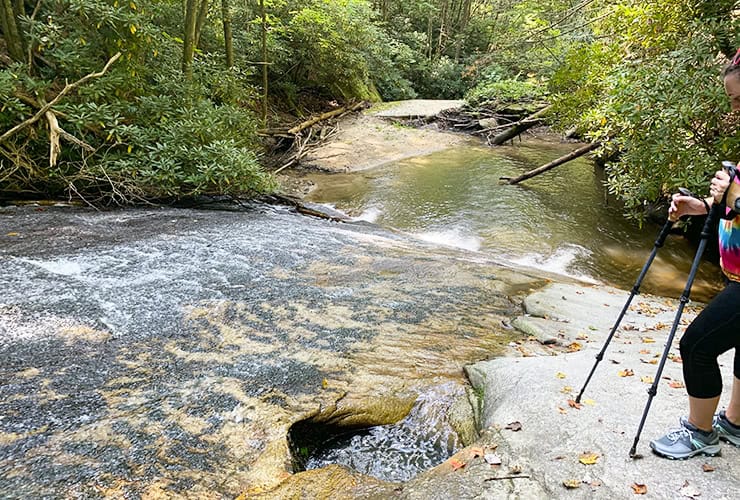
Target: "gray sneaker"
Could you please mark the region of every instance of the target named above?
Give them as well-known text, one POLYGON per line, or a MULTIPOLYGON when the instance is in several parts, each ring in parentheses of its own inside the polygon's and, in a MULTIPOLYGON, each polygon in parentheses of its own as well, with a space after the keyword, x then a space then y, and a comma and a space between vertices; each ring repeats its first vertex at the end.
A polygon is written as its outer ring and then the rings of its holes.
POLYGON ((718 431, 714 428, 709 436, 702 433, 684 418, 680 418, 681 427, 670 430, 667 434, 659 439, 650 442, 650 446, 654 453, 660 456, 671 459, 686 459, 701 454, 712 456, 720 455, 721 451, 718 431))
POLYGON ((733 427, 726 417, 725 411, 721 411, 714 417, 713 426, 714 430, 718 433, 719 438, 736 446, 740 447, 740 429, 733 427))

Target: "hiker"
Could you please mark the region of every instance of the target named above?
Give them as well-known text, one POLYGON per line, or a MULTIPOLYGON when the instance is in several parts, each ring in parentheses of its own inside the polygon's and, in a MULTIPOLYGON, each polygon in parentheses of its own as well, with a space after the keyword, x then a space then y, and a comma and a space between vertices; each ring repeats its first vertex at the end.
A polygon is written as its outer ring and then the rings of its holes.
MULTIPOLYGON (((712 456, 720 453, 720 439, 740 447, 740 214, 731 219, 722 218, 719 228, 720 262, 727 285, 706 307, 688 327, 680 342, 684 379, 689 398, 689 415, 680 418, 680 427, 670 431, 664 436, 649 443, 655 454, 672 459, 684 459, 700 454, 712 456), (717 358, 721 354, 735 348, 733 390, 726 410, 716 413, 722 390, 722 380, 717 358)), ((710 196, 704 200, 680 194, 673 195, 669 211, 669 219, 676 220, 683 215, 704 215, 712 204, 722 203, 724 195, 730 184, 730 178, 727 172, 719 170, 710 182, 710 196)), ((724 86, 733 111, 740 111, 740 49, 724 72, 724 86)), ((729 209, 723 209, 722 214, 729 213, 729 209)), ((733 181, 740 184, 740 178, 733 181)))

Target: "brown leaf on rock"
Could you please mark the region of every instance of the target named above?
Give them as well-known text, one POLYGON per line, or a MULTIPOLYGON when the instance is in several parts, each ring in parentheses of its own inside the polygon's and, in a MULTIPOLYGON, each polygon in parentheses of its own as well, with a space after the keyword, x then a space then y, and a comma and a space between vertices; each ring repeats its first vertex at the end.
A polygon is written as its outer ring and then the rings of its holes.
POLYGON ((515 432, 519 431, 522 429, 522 425, 519 421, 515 421, 510 423, 505 426, 505 429, 511 430, 515 432))
POLYGON ((449 462, 453 470, 458 470, 465 467, 466 463, 459 460, 455 458, 450 458, 449 462))
POLYGON ((561 407, 557 407, 559 413, 562 414, 567 414, 567 410, 561 407))
POLYGON ((685 386, 683 382, 674 380, 669 383, 669 387, 676 389, 680 389, 685 388, 685 386))
POLYGON ((704 463, 702 466, 702 470, 705 472, 712 472, 716 470, 714 467, 707 463, 704 463))
POLYGON ((572 408, 580 409, 581 408, 581 404, 572 399, 568 399, 567 401, 568 405, 572 408))
POLYGON ((473 458, 481 457, 485 454, 483 448, 479 447, 474 447, 469 450, 472 455, 473 458))
POLYGON ((579 343, 577 342, 573 342, 567 346, 568 351, 571 352, 577 352, 581 350, 582 349, 582 345, 579 343))
POLYGON ((683 485, 679 490, 679 495, 684 497, 695 498, 701 496, 701 492, 697 488, 690 484, 688 480, 686 480, 683 485))
POLYGON ((626 369, 618 372, 618 374, 620 377, 624 377, 633 376, 634 374, 633 370, 631 369, 626 369))
POLYGON ((643 495, 647 493, 647 487, 645 484, 635 483, 630 487, 632 487, 634 494, 643 495))

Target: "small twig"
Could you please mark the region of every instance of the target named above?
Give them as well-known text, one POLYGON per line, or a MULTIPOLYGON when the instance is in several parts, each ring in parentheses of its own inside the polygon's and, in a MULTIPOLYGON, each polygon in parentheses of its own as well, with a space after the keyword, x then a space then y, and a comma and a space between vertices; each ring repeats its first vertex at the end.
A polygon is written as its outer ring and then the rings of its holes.
POLYGON ((518 475, 499 476, 497 477, 487 478, 483 481, 488 481, 505 480, 509 479, 528 478, 526 479, 531 478, 529 477, 531 476, 527 475, 518 474, 518 475))

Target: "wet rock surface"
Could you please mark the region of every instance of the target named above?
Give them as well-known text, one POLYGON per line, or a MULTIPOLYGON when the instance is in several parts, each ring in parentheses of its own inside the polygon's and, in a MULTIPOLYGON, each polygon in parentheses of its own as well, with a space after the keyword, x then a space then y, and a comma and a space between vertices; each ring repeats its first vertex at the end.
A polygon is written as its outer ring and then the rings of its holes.
POLYGON ((299 216, 285 209, 258 205, 239 211, 140 209, 100 213, 76 208, 7 207, 0 209, 0 289, 0 493, 11 498, 137 496, 224 498, 270 490, 292 474, 291 458, 286 437, 291 423, 310 417, 354 426, 388 424, 403 419, 423 388, 450 382, 464 384, 463 365, 500 354, 517 334, 500 326, 505 318, 520 312, 518 295, 544 285, 546 279, 485 260, 477 254, 442 249, 367 225, 344 224, 299 216))

